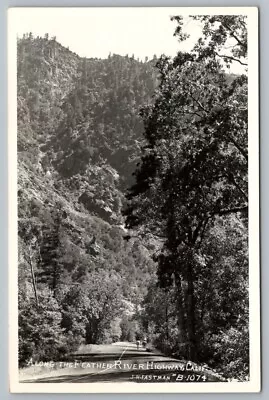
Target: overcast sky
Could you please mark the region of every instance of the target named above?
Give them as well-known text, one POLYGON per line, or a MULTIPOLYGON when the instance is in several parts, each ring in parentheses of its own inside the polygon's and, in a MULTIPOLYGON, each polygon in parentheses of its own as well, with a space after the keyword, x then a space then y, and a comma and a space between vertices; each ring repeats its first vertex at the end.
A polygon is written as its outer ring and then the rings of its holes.
MULTIPOLYGON (((200 36, 201 32, 200 24, 189 19, 186 13, 185 19, 186 23, 185 30, 192 36, 185 42, 180 44, 173 34, 177 23, 169 19, 173 15, 182 15, 182 8, 170 8, 166 7, 154 8, 116 8, 91 8, 19 8, 13 15, 12 23, 16 28, 17 34, 20 38, 26 31, 43 37, 46 32, 50 36, 56 36, 57 41, 82 57, 90 57, 105 58, 111 53, 124 55, 128 54, 144 60, 146 56, 150 58, 155 54, 158 56, 162 54, 173 56, 180 50, 189 50, 200 36)), ((233 67, 233 73, 237 71, 233 67)))

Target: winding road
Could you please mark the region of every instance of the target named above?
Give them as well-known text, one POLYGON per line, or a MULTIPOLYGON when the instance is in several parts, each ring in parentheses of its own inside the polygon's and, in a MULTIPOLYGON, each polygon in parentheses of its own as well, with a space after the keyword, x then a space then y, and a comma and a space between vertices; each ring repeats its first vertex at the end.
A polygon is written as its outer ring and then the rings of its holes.
POLYGON ((109 345, 86 345, 81 347, 79 351, 69 356, 68 361, 55 363, 53 367, 48 365, 33 365, 20 371, 20 383, 78 383, 101 382, 133 382, 137 383, 176 382, 214 382, 223 381, 223 379, 213 371, 208 368, 186 361, 167 357, 160 353, 154 350, 148 351, 143 348, 137 349, 135 343, 120 342, 109 345))

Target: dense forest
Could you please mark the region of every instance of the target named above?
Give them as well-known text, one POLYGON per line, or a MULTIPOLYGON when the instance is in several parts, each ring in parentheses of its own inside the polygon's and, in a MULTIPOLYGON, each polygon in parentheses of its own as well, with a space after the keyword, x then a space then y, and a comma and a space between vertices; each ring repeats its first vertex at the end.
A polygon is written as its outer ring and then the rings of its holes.
MULTIPOLYGON (((202 36, 189 53, 179 53, 173 58, 165 57, 141 60, 133 56, 110 54, 106 59, 82 58, 57 42, 56 37, 34 37, 30 32, 18 40, 17 55, 18 174, 19 294, 19 362, 22 367, 30 360, 61 360, 84 343, 110 343, 114 341, 132 341, 146 335, 151 344, 166 354, 206 364, 218 370, 227 378, 248 379, 249 355, 248 320, 248 233, 247 76, 227 73, 232 62, 247 66, 246 20, 242 17, 228 16, 196 17, 203 26, 202 36), (228 41, 230 45, 230 53, 223 51, 228 41)), ((178 22, 175 34, 180 42, 186 39, 181 17, 173 17, 178 22)))

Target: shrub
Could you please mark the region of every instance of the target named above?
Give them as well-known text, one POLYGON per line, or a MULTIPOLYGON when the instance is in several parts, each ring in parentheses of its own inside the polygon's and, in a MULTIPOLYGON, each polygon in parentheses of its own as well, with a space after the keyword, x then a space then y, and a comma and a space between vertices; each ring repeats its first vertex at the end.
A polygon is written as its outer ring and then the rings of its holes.
POLYGON ((30 358, 34 361, 55 361, 62 357, 63 354, 67 345, 66 337, 63 334, 63 330, 61 327, 61 314, 59 305, 49 290, 45 290, 39 293, 39 304, 37 305, 32 297, 28 299, 21 297, 19 300, 19 363, 21 366, 25 365, 30 358))
POLYGON ((231 379, 244 380, 248 379, 249 371, 249 333, 247 327, 244 327, 240 330, 232 328, 218 335, 212 335, 212 348, 214 349, 214 353, 213 357, 220 362, 216 363, 221 365, 221 369, 224 376, 231 379))

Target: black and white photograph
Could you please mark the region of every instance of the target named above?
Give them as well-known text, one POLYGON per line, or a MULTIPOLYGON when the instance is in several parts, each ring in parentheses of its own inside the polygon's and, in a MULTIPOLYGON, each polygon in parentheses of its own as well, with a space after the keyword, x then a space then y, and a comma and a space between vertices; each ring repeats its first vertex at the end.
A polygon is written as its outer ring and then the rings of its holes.
POLYGON ((110 7, 67 8, 10 8, 8 18, 9 40, 9 185, 10 208, 9 219, 10 387, 12 392, 62 392, 66 393, 159 392, 259 392, 260 386, 259 217, 258 9, 254 7, 228 8, 110 7))

